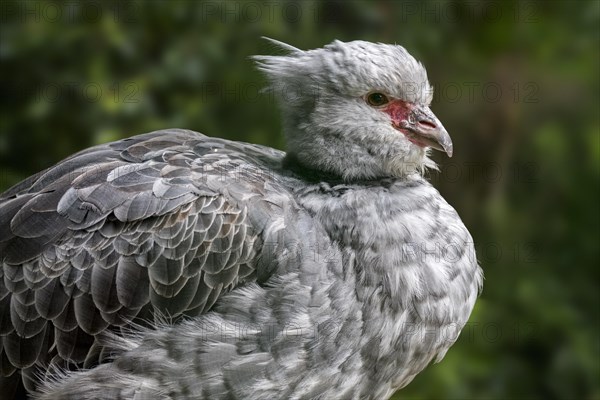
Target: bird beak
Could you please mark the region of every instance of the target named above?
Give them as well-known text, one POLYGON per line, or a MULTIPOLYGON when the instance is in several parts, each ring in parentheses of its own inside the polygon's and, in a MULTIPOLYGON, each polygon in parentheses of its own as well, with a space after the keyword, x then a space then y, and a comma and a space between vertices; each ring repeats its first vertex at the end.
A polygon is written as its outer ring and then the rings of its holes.
POLYGON ((401 127, 408 131, 409 140, 412 139, 419 144, 423 144, 434 149, 445 152, 450 157, 452 157, 453 151, 453 145, 450 137, 448 133, 437 117, 433 113, 429 107, 423 106, 414 106, 408 114, 408 118, 401 122, 401 127))

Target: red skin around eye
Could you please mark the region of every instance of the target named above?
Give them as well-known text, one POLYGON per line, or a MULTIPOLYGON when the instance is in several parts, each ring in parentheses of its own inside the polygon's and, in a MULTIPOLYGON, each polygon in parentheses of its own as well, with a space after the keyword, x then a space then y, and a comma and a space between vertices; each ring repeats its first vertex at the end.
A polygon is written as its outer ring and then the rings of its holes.
POLYGON ((426 147, 427 144, 419 140, 414 133, 411 132, 406 129, 406 125, 408 122, 409 116, 414 106, 413 104, 400 100, 392 100, 389 104, 382 108, 382 111, 388 114, 392 120, 392 123, 394 127, 405 135, 409 141, 421 147, 426 147))
POLYGON ((408 116, 412 109, 413 105, 409 103, 401 100, 394 100, 389 102, 382 110, 390 116, 394 124, 399 126, 401 121, 404 121, 408 119, 408 116))

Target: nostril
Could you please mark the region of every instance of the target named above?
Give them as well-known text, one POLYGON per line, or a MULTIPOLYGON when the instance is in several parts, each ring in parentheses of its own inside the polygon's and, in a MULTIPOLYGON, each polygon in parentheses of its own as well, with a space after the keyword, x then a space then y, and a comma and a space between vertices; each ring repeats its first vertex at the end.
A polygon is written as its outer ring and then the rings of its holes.
POLYGON ((431 129, 437 128, 435 127, 437 126, 433 123, 429 121, 425 120, 421 120, 420 119, 419 124, 431 129))

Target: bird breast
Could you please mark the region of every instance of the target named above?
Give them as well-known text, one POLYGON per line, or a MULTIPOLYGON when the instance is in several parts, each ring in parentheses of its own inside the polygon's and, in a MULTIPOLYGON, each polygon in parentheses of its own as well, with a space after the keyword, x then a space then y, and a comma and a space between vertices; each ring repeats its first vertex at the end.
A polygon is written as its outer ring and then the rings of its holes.
POLYGON ((302 195, 300 202, 323 225, 331 240, 339 246, 347 284, 353 286, 355 297, 344 301, 354 301, 361 310, 362 364, 373 371, 372 381, 381 381, 380 389, 383 398, 387 392, 404 386, 434 358, 440 359, 457 338, 473 307, 482 281, 471 236, 454 210, 428 182, 418 178, 411 181, 393 181, 381 182, 377 185, 320 185, 302 195))

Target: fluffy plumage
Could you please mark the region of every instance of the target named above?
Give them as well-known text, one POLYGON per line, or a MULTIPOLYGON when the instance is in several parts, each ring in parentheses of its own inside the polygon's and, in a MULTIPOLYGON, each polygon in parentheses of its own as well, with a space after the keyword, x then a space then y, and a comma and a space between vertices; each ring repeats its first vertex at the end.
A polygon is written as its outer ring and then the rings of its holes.
POLYGON ((287 56, 256 56, 260 69, 265 72, 281 103, 288 153, 256 145, 211 138, 186 130, 163 130, 87 149, 20 183, 0 196, 0 260, 2 264, 0 288, 0 369, 3 394, 20 381, 40 399, 238 399, 385 398, 411 381, 431 360, 440 360, 458 336, 472 309, 482 281, 471 237, 456 213, 419 172, 434 165, 427 157, 428 146, 452 152, 450 138, 428 107, 432 95, 424 68, 398 45, 335 41, 321 49, 304 51, 282 44, 287 56), (386 102, 374 104, 371 93, 382 94, 386 102))

